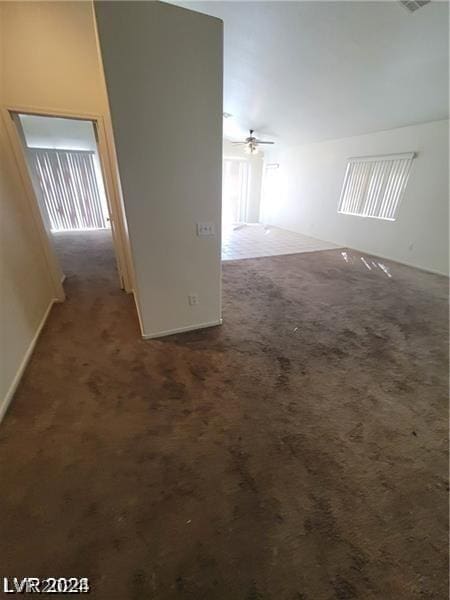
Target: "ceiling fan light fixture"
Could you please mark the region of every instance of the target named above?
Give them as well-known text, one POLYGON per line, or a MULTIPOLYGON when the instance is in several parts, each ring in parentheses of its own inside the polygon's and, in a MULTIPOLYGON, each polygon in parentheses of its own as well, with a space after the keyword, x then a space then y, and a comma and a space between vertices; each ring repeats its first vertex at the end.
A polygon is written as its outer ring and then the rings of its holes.
POLYGON ((244 150, 246 154, 255 155, 259 153, 259 151, 258 147, 254 144, 250 142, 246 145, 244 150))
POLYGON ((234 141, 232 145, 239 145, 244 146, 245 153, 254 155, 259 153, 259 145, 262 144, 266 145, 267 144, 271 145, 275 143, 271 141, 264 141, 256 138, 253 134, 255 130, 249 130, 250 134, 245 140, 241 141, 234 141))

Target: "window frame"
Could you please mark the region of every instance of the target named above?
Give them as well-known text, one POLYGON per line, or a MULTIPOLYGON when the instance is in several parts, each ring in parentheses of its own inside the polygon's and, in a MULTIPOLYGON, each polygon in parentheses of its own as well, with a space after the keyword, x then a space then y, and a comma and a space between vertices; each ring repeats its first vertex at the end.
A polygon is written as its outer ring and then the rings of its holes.
POLYGON ((416 152, 406 152, 391 154, 354 157, 348 158, 347 164, 337 209, 338 214, 361 217, 393 222, 397 219, 402 200, 408 183, 412 167, 413 160, 416 156, 416 152), (370 163, 370 168, 364 168, 365 163, 370 163))

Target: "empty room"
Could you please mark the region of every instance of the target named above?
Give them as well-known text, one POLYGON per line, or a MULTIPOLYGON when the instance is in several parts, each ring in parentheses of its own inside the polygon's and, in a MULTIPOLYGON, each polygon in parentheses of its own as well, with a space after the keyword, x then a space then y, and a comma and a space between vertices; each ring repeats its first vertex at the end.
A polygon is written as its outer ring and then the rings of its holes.
POLYGON ((448 598, 449 196, 449 5, 440 1, 157 2, 153 1, 0 2, 0 593, 62 597, 73 592, 101 600, 430 600, 448 598))

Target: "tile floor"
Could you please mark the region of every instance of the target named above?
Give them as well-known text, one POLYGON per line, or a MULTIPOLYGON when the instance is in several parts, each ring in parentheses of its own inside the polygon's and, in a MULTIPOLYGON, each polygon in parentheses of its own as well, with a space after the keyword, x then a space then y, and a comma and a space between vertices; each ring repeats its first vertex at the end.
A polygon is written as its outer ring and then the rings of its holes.
POLYGON ((230 260, 309 252, 337 248, 334 244, 276 227, 258 224, 225 225, 222 234, 222 260, 230 260))

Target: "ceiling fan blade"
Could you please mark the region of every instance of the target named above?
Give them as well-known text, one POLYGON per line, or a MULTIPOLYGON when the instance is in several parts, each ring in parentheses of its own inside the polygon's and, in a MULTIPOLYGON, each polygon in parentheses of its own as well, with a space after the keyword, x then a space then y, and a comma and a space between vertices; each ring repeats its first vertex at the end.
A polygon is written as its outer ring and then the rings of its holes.
POLYGON ((273 144, 276 142, 270 141, 265 141, 259 140, 255 140, 255 143, 260 144, 273 144))
POLYGON ((248 143, 243 141, 241 142, 232 142, 233 145, 244 145, 248 143))

